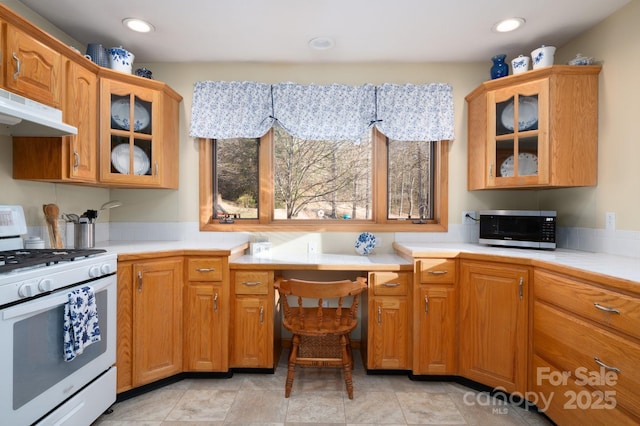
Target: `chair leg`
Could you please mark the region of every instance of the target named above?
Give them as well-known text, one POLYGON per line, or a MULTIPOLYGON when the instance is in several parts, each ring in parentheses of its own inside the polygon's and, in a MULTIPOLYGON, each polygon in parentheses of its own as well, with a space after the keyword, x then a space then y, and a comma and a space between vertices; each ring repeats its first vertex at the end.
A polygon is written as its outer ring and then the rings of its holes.
POLYGON ((300 338, 297 334, 292 337, 292 343, 291 350, 289 355, 288 364, 288 368, 286 381, 285 392, 285 398, 289 397, 291 392, 294 378, 295 367, 299 345, 300 338))
POLYGON ((353 399, 353 394, 352 371, 352 361, 350 355, 349 357, 350 348, 347 337, 344 335, 340 335, 340 343, 342 347, 343 370, 345 378, 345 382, 349 399, 353 399))

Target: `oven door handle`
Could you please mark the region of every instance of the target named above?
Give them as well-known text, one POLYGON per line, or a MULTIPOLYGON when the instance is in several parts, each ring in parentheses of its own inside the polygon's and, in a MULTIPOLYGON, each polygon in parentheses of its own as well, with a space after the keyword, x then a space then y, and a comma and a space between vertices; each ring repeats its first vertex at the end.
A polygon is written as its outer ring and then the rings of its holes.
MULTIPOLYGON (((32 316, 41 312, 49 310, 51 307, 65 304, 69 300, 68 296, 72 289, 62 290, 47 296, 20 304, 6 309, 2 311, 2 319, 7 320, 17 318, 23 316, 32 316)), ((95 294, 105 289, 106 287, 115 282, 115 275, 111 275, 89 283, 80 285, 73 288, 89 285, 93 287, 95 294)))

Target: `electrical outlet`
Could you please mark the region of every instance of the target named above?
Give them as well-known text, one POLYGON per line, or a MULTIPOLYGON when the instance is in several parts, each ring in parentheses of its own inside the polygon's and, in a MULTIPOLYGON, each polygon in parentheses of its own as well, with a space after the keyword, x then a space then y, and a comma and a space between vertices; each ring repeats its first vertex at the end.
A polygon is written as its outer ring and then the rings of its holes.
POLYGON ((477 215, 476 211, 462 211, 461 219, 461 223, 464 224, 476 224, 477 215), (467 215, 469 216, 471 217, 467 217, 467 215))
POLYGON ((615 231, 616 227, 616 213, 614 212, 606 212, 605 221, 605 229, 609 231, 615 231))
POLYGON ((318 253, 318 245, 316 241, 309 241, 308 244, 308 254, 313 255, 318 253))

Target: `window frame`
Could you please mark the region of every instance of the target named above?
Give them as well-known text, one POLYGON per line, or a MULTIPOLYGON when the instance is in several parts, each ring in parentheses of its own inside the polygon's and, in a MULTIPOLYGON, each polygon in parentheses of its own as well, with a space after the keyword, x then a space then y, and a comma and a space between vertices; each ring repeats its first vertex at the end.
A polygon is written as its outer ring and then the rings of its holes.
POLYGON ((372 183, 372 220, 274 220, 273 215, 274 202, 273 177, 273 129, 261 137, 259 145, 259 208, 258 219, 247 219, 237 220, 232 223, 221 223, 213 219, 213 139, 197 138, 199 157, 199 222, 201 231, 222 232, 340 232, 448 232, 448 163, 449 141, 445 140, 435 142, 436 163, 434 173, 434 219, 423 223, 414 223, 410 220, 387 219, 387 137, 374 128, 372 135, 373 152, 372 157, 373 176, 372 183))

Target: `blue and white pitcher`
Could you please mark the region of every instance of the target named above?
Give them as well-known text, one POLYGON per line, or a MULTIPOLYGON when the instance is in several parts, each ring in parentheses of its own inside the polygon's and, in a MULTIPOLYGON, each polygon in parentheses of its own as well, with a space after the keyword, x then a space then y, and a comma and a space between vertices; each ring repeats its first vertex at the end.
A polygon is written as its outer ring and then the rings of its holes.
POLYGON ((113 47, 108 49, 109 63, 110 68, 114 70, 131 74, 132 70, 132 66, 134 59, 134 55, 121 46, 119 47, 113 47))

